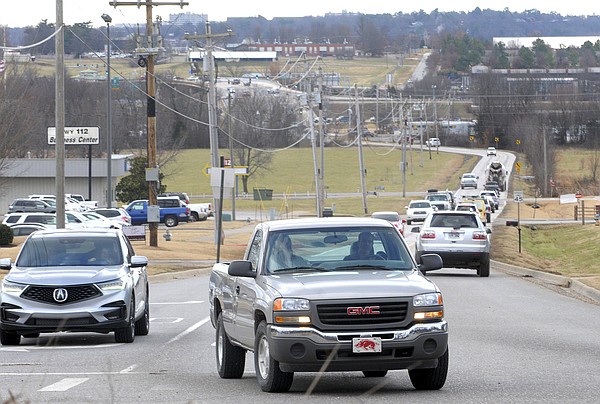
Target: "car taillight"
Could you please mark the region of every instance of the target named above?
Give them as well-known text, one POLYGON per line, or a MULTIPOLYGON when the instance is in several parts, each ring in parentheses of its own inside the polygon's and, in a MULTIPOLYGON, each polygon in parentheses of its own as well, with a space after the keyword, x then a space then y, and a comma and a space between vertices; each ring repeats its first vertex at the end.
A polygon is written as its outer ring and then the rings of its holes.
POLYGON ((431 230, 423 230, 421 233, 421 238, 428 239, 434 239, 436 238, 435 231, 431 230))
POLYGON ((487 235, 486 232, 480 231, 475 231, 473 234, 473 239, 476 240, 483 240, 487 239, 487 235))
POLYGON ((126 222, 129 223, 129 218, 125 216, 122 216, 121 219, 126 222))

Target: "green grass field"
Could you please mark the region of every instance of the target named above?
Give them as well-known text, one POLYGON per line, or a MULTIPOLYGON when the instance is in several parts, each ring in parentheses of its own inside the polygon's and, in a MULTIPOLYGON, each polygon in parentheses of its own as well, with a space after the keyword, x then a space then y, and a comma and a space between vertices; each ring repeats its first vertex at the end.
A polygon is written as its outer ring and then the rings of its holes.
MULTIPOLYGON (((407 201, 416 198, 408 196, 403 202, 396 197, 384 197, 385 192, 426 192, 429 188, 457 189, 459 180, 457 173, 470 171, 477 161, 473 156, 432 152, 430 158, 426 148, 422 153, 417 150, 407 153, 409 168, 406 172, 406 185, 403 184, 403 173, 399 170, 403 152, 397 147, 374 147, 364 146, 363 151, 363 159, 366 172, 366 188, 369 193, 377 191, 380 196, 370 195, 368 201, 375 209, 368 210, 394 210, 402 212, 407 201), (443 171, 438 168, 447 167, 443 171)), ((252 200, 254 187, 272 189, 274 194, 303 195, 315 193, 314 169, 311 148, 296 148, 275 153, 269 169, 261 171, 250 177, 248 181, 248 191, 252 200)), ((211 199, 210 178, 203 173, 203 169, 210 164, 210 151, 205 149, 183 150, 175 159, 163 167, 165 178, 163 182, 169 191, 187 192, 196 201, 211 199)), ((327 193, 361 193, 361 188, 358 149, 354 148, 325 148, 325 185, 327 193)), ((336 203, 336 212, 348 214, 362 214, 362 196, 345 200, 336 198, 326 202, 325 207, 332 203, 336 203)), ((314 209, 315 202, 314 198, 307 201, 288 200, 282 203, 294 204, 294 210, 314 209)), ((281 211, 282 199, 263 202, 266 208, 274 207, 281 211)), ((243 206, 245 202, 252 206, 256 205, 255 201, 242 200, 235 206, 243 206)), ((229 155, 228 151, 223 150, 222 155, 229 155)), ((241 194, 241 180, 238 180, 240 189, 241 194)))

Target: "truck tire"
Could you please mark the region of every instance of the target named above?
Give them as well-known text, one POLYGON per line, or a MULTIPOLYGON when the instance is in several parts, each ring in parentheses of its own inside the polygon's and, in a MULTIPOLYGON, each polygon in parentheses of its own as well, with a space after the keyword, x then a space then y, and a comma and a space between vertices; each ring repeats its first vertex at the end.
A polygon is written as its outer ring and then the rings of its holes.
POLYGON ((178 225, 178 219, 174 216, 169 215, 164 218, 164 222, 167 227, 173 227, 178 225))
POLYGON ((489 259, 486 260, 480 263, 480 265, 477 271, 478 276, 483 277, 489 277, 490 266, 490 262, 489 259))
POLYGON ((411 382, 414 388, 418 390, 439 390, 445 383, 447 375, 449 358, 448 349, 446 349, 446 352, 439 358, 437 367, 429 369, 414 369, 408 371, 411 382))
POLYGON ((292 385, 294 373, 281 371, 279 367, 279 362, 273 359, 270 354, 269 343, 267 336, 267 326, 265 321, 261 321, 258 326, 256 332, 254 351, 254 359, 257 378, 259 384, 262 390, 266 392, 287 392, 292 385))
POLYGON ((225 379, 237 379, 241 378, 244 372, 246 351, 242 348, 231 344, 225 330, 222 317, 222 313, 219 313, 217 318, 216 335, 216 359, 219 376, 225 379))

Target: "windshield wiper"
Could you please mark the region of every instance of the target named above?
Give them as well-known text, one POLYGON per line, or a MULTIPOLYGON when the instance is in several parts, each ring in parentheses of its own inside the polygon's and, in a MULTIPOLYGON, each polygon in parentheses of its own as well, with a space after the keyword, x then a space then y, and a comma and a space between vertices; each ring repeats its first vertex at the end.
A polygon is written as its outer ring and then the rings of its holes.
POLYGON ((276 273, 294 271, 310 271, 327 272, 331 270, 326 268, 321 267, 309 266, 298 266, 296 267, 283 268, 272 271, 272 273, 276 273))
POLYGON ((409 269, 395 267, 391 266, 370 264, 359 264, 355 265, 351 265, 336 267, 335 270, 356 269, 373 269, 394 270, 407 270, 409 269))

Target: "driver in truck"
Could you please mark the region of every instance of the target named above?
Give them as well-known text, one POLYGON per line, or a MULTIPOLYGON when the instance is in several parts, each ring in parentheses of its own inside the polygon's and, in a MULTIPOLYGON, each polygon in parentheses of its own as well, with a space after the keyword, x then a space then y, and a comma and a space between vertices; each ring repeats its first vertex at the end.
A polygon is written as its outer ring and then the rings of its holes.
POLYGON ((310 266, 310 263, 300 256, 293 254, 291 238, 286 234, 275 234, 270 254, 269 265, 269 270, 272 272, 281 269, 310 266))

